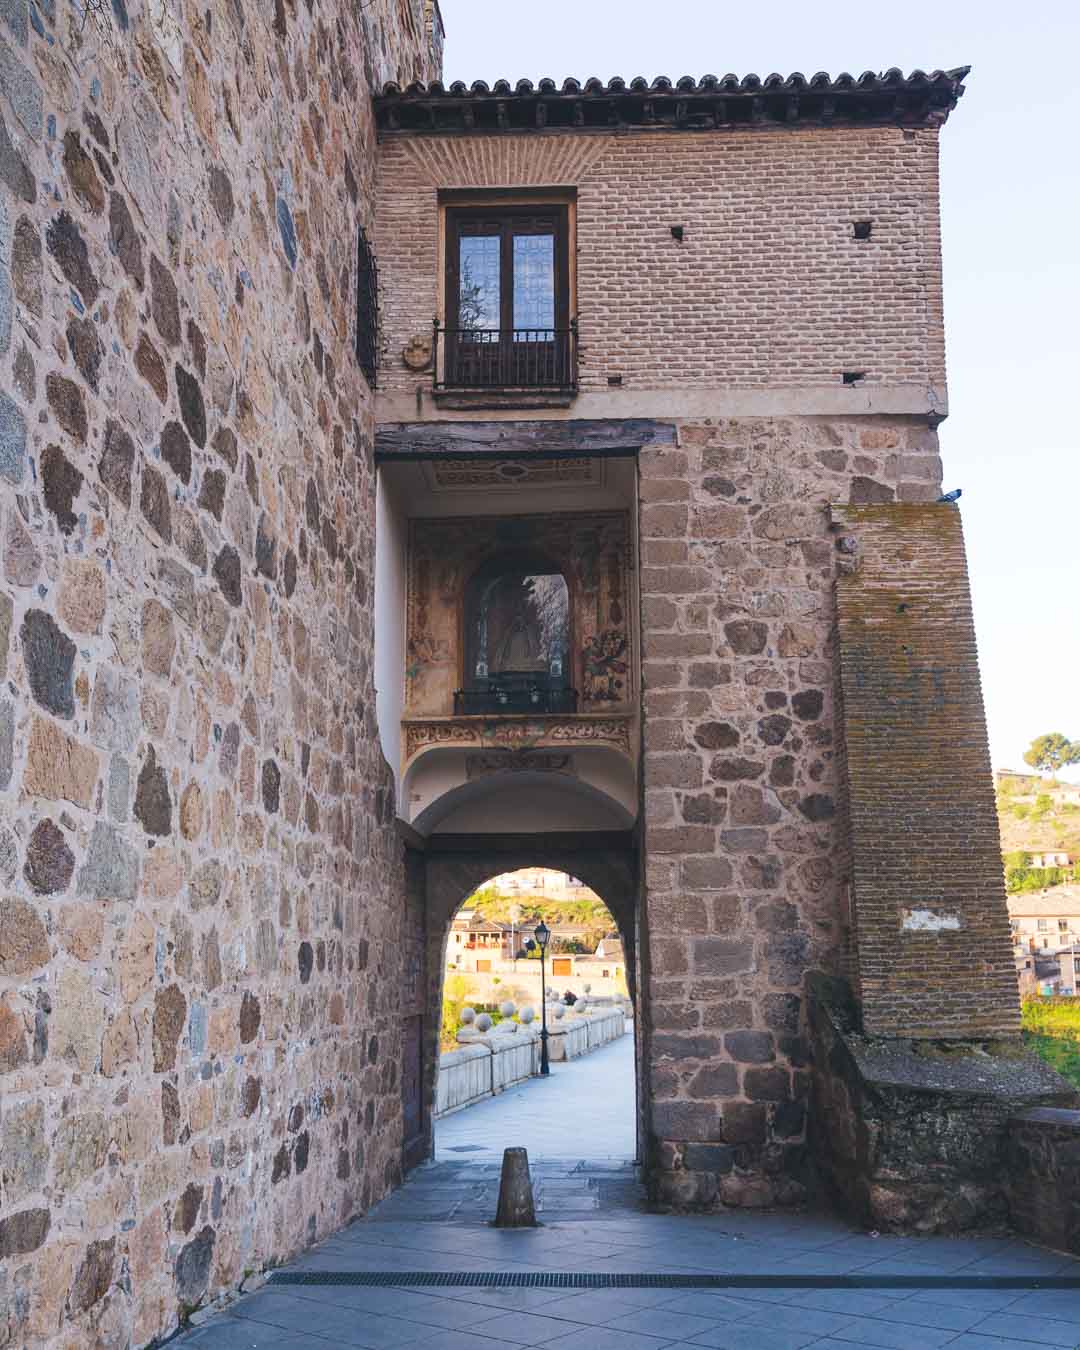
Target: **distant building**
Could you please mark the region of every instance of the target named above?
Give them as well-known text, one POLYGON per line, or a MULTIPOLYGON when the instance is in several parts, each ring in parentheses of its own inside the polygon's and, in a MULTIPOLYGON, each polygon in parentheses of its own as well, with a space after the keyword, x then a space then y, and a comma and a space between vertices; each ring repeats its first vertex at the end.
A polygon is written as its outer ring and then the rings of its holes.
POLYGON ((491 884, 501 893, 512 895, 543 895, 545 899, 560 903, 582 900, 599 900, 598 896, 578 878, 566 873, 544 868, 530 868, 494 877, 491 884))
POLYGON ((453 970, 462 973, 491 973, 501 962, 511 960, 513 955, 512 945, 515 925, 494 920, 488 920, 473 910, 463 909, 457 914, 452 923, 447 945, 447 966, 453 970))
POLYGON ((1035 893, 1009 896, 1007 901, 1014 948, 1030 952, 1055 951, 1062 947, 1080 942, 1080 885, 1065 884, 1035 893))
POLYGON ((1034 995, 1053 996, 1076 996, 1080 983, 1080 944, 1076 944, 1052 953, 1032 952, 1018 954, 1016 963, 1020 997, 1029 997, 1034 995))
POLYGON ((1045 850, 1047 851, 1028 852, 1029 866, 1036 869, 1058 867, 1067 867, 1072 865, 1075 858, 1067 852, 1060 850, 1045 850))

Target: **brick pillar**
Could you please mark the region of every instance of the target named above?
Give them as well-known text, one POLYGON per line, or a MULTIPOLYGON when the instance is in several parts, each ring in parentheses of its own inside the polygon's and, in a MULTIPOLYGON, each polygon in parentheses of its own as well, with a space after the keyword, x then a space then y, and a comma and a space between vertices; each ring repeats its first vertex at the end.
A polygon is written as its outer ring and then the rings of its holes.
POLYGON ((885 504, 832 508, 834 526, 852 538, 853 564, 837 582, 838 650, 847 769, 856 949, 856 984, 865 1032, 882 1036, 981 1038, 1019 1034, 1017 982, 1011 952, 998 828, 960 514, 953 505, 885 504))

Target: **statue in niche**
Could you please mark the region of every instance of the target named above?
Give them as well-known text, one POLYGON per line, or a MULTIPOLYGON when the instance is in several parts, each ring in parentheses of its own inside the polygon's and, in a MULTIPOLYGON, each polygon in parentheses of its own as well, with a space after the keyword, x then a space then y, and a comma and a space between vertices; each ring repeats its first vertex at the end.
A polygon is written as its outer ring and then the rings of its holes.
POLYGON ((515 614, 499 646, 493 668, 494 672, 546 671, 546 664, 541 652, 535 625, 530 625, 520 611, 515 614))

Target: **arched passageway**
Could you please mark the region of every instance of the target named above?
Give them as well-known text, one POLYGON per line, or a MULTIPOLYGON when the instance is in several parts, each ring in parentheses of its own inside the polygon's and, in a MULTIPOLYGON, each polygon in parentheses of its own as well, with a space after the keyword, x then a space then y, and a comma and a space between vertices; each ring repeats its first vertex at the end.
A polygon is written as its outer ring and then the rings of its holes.
POLYGON ((406 1119, 410 1126, 405 1146, 405 1167, 414 1166, 431 1155, 433 1144, 432 1125, 447 944, 453 917, 464 901, 494 875, 540 866, 576 876, 602 899, 617 926, 626 957, 628 991, 635 1007, 636 1118, 639 1142, 642 1116, 641 1059, 640 955, 638 851, 631 831, 566 831, 540 834, 434 835, 426 840, 416 835, 408 849, 411 948, 406 965, 410 972, 411 993, 403 1028, 403 1091, 406 1119))

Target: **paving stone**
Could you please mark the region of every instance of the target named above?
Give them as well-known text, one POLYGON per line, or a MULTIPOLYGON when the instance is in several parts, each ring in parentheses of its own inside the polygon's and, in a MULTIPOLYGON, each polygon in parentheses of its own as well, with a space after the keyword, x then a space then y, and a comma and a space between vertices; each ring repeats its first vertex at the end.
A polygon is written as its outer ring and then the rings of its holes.
MULTIPOLYGON (((1024 1316, 1014 1313, 994 1312, 972 1327, 973 1334, 989 1337, 997 1337, 1074 1350, 1078 1340, 1075 1324, 1041 1316, 1024 1316)), ((1080 1300, 1080 1290, 1076 1296, 1080 1300)))

